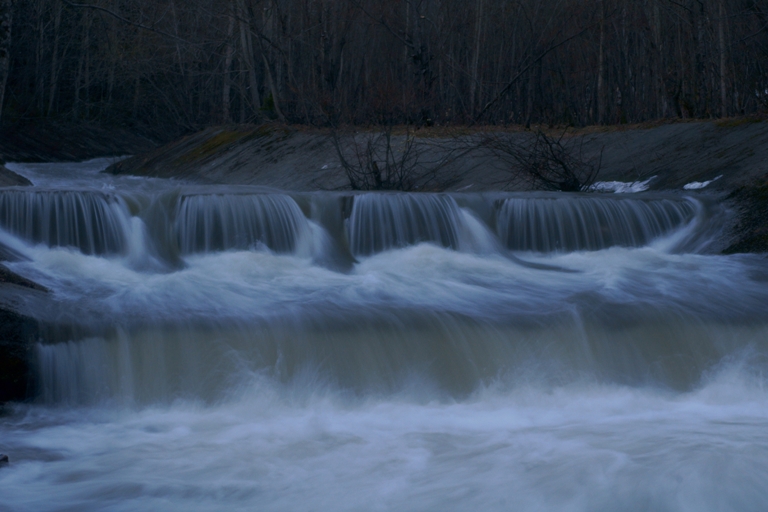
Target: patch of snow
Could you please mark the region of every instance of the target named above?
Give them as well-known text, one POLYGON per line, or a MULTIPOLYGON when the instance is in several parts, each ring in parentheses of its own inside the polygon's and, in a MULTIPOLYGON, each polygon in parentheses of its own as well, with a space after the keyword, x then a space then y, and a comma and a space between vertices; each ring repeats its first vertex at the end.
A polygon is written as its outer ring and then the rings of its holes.
POLYGON ((682 187, 686 190, 696 190, 701 189, 706 187, 713 182, 721 178, 722 174, 713 179, 703 182, 692 182, 687 184, 682 187))
POLYGON ((648 190, 650 182, 657 176, 654 176, 644 181, 626 182, 613 181, 601 182, 596 182, 586 189, 587 191, 602 192, 627 193, 634 193, 648 190))

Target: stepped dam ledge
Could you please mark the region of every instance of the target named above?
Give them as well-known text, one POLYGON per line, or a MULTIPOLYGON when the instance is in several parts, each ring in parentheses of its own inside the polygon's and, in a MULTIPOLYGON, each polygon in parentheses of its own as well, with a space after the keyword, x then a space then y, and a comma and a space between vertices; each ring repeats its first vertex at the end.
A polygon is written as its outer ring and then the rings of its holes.
POLYGON ((251 185, 209 184, 101 172, 114 160, 101 159, 77 163, 7 164, 34 185, 0 188, 0 355, 1 369, 0 450, 11 462, 0 468, 1 505, 13 510, 95 509, 286 510, 308 502, 320 510, 381 510, 759 510, 768 499, 764 484, 768 477, 768 259, 761 253, 729 253, 739 213, 727 200, 728 191, 651 190, 635 193, 563 193, 454 190, 416 193, 288 190, 251 185))
POLYGON ((323 249, 314 250, 313 244, 328 243, 330 252, 343 253, 348 257, 367 256, 388 250, 427 243, 455 250, 503 253, 507 250, 542 253, 598 250, 613 247, 641 247, 683 228, 691 228, 682 243, 708 243, 703 234, 714 228, 716 202, 700 198, 660 195, 640 197, 609 197, 500 193, 471 194, 341 193, 288 193, 258 189, 223 187, 217 192, 182 187, 162 194, 119 193, 98 191, 15 189, 0 190, 0 228, 24 241, 51 247, 75 248, 85 255, 125 255, 139 250, 159 257, 158 262, 168 264, 159 254, 187 255, 262 248, 277 253, 295 254, 303 250, 323 258, 323 249))

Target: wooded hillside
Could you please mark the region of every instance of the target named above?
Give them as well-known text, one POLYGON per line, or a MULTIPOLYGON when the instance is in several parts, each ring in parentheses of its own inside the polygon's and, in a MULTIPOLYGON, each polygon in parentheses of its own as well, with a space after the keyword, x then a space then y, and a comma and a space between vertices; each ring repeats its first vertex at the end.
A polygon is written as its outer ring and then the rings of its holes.
POLYGON ((768 110, 768 2, 762 0, 22 0, 1 0, 0 5, 0 82, 4 81, 3 69, 9 69, 2 113, 5 121, 53 117, 142 124, 186 131, 224 122, 251 122, 269 119, 316 125, 344 123, 487 124, 569 124, 574 125, 632 123, 661 118, 705 118, 747 114, 768 110))

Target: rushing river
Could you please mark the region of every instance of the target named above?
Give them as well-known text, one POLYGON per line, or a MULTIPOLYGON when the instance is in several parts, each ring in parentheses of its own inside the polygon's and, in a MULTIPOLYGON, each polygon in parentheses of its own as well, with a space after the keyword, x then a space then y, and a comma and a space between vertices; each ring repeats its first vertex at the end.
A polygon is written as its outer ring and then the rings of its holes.
POLYGON ((0 452, 9 453, 12 465, 0 468, 0 510, 374 510, 761 511, 768 502, 768 262, 762 255, 712 255, 710 249, 729 213, 704 196, 687 194, 303 194, 251 188, 207 187, 99 174, 106 159, 76 164, 10 164, 11 169, 30 178, 36 187, 0 189, 0 248, 19 257, 6 266, 50 289, 56 305, 38 313, 50 323, 37 344, 33 403, 10 405, 0 420, 0 452))

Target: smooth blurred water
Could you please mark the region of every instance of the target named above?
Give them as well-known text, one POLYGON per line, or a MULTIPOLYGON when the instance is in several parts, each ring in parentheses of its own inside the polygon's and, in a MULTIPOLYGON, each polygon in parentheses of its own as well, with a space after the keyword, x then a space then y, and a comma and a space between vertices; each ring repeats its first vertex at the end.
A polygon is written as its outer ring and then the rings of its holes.
MULTIPOLYGON (((37 400, 10 406, 0 418, 0 452, 11 454, 12 465, 0 469, 0 510, 575 510, 758 511, 768 503, 768 314, 768 262, 763 255, 713 255, 706 252, 724 214, 704 198, 682 196, 452 195, 401 195, 287 194, 266 190, 124 180, 95 173, 104 163, 88 162, 80 170, 71 164, 14 165, 39 186, 30 191, 6 190, 11 202, 46 209, 53 190, 70 189, 74 205, 113 196, 121 246, 105 252, 32 235, 21 213, 2 210, 0 244, 24 257, 5 265, 52 290, 61 329, 48 329, 37 347, 37 400), (514 222, 536 244, 521 248, 514 222)), ((70 218, 65 230, 98 238, 96 224, 70 218)))

